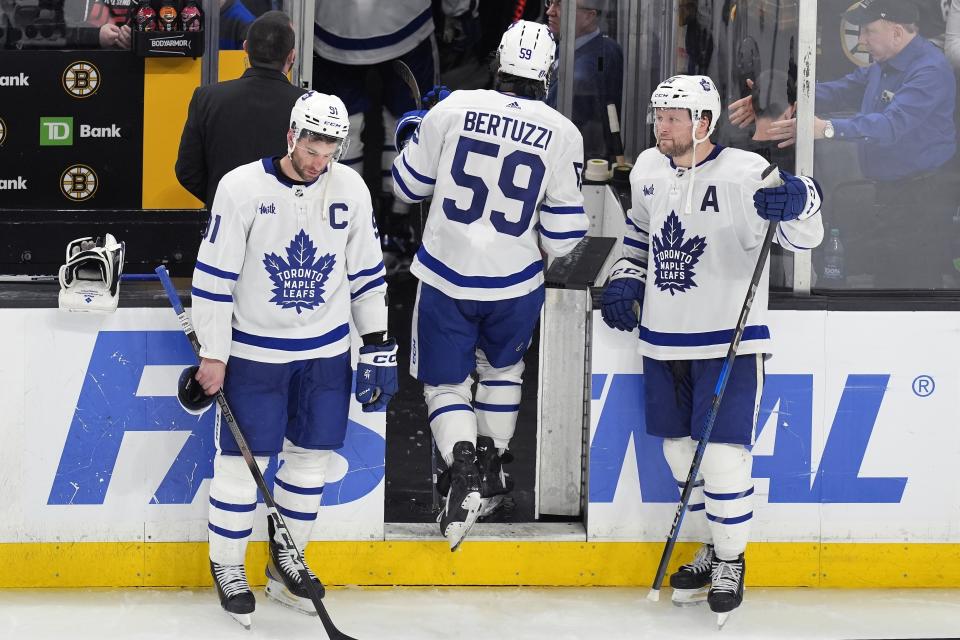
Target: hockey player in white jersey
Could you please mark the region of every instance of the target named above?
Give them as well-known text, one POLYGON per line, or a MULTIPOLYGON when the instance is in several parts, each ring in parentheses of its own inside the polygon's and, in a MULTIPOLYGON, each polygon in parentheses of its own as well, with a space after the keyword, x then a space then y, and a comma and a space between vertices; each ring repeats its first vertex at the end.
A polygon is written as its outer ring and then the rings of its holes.
POLYGON ((413 320, 411 350, 411 374, 423 383, 431 431, 445 462, 450 466, 448 496, 439 524, 454 551, 482 511, 487 512, 508 489, 501 458, 513 437, 521 396, 523 361, 544 300, 543 252, 554 257, 569 253, 584 236, 589 226, 580 189, 583 149, 582 136, 570 121, 543 102, 556 46, 546 26, 521 20, 506 30, 499 47, 499 67, 494 90, 454 91, 424 116, 419 111, 402 118, 397 131, 398 147, 404 148, 392 167, 396 196, 414 204, 433 196, 421 246, 410 269, 420 280, 413 320), (474 370, 477 376, 476 398, 472 392, 474 370))
MULTIPOLYGON (((367 74, 370 70, 378 75, 382 86, 384 136, 382 145, 377 143, 374 155, 380 158, 383 195, 391 201, 391 217, 380 219, 386 234, 382 239, 389 272, 407 268, 409 248, 397 242, 411 240, 408 219, 409 205, 391 196, 393 190, 390 169, 396 156, 393 135, 398 117, 415 106, 410 91, 390 62, 399 59, 409 67, 420 87, 432 87, 439 77, 436 67, 437 49, 431 0, 316 0, 315 11, 313 85, 315 89, 340 96, 350 112, 350 146, 341 162, 362 172, 364 145, 361 138, 365 115, 370 109, 371 102, 367 92, 367 74)), ((478 0, 443 0, 442 9, 447 21, 477 23, 478 0)))
MULTIPOLYGON (((632 208, 627 217, 622 258, 614 265, 602 300, 602 315, 608 326, 628 332, 639 328, 639 351, 643 358, 647 433, 663 438, 663 452, 675 479, 683 487, 711 405, 712 397, 760 251, 768 223, 779 222, 775 240, 788 251, 808 251, 822 242, 821 191, 812 179, 781 172, 782 186, 763 189, 760 178, 768 163, 757 154, 713 144, 709 139, 721 114, 721 101, 713 82, 706 76, 675 76, 658 85, 650 101, 658 147, 643 151, 631 172, 632 208)), ((763 384, 764 356, 772 351, 767 315, 769 271, 765 268, 704 456, 685 520, 705 542, 694 559, 670 577, 675 604, 698 603, 706 596, 712 611, 725 616, 743 601, 744 555, 753 514, 751 499, 753 492, 751 446, 763 384)))
MULTIPOLYGON (((263 469, 271 456, 280 453, 283 463, 276 475, 274 498, 298 549, 305 550, 320 506, 327 466, 333 450, 342 446, 346 430, 351 385, 350 320, 363 338, 357 374, 356 396, 365 411, 382 411, 396 389, 396 341, 387 339, 384 268, 368 190, 359 174, 336 162, 343 152, 349 125, 346 110, 339 98, 310 91, 293 103, 286 156, 245 164, 225 175, 219 184, 193 276, 193 324, 202 347, 199 371, 182 377, 181 387, 190 387, 194 379, 208 396, 223 388, 252 452, 263 469)), ((211 569, 223 608, 248 627, 255 603, 244 572, 245 551, 257 503, 257 489, 229 429, 217 429, 217 449, 209 499, 209 548, 211 569)), ((271 529, 266 593, 269 597, 308 613, 314 610, 292 560, 274 540, 271 529)), ((194 392, 192 409, 199 410, 212 400, 194 392)))

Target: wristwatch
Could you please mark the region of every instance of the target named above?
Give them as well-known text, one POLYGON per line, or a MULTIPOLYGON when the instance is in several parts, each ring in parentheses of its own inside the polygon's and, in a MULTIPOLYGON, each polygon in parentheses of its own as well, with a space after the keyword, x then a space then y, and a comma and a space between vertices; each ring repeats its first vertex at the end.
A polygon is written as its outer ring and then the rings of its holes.
POLYGON ((825 123, 823 134, 826 139, 830 139, 834 138, 835 132, 833 125, 831 121, 827 120, 825 123))

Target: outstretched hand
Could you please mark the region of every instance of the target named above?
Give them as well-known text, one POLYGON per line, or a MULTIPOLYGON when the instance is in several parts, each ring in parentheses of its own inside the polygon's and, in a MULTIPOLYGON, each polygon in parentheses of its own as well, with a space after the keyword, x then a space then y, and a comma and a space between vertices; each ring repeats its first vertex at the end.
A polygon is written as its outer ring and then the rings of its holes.
MULTIPOLYGON (((741 128, 746 128, 755 121, 756 117, 753 106, 752 100, 752 96, 747 96, 731 103, 728 107, 728 116, 730 123, 741 128)), ((746 81, 747 86, 751 91, 754 87, 754 81, 748 78, 746 81)))

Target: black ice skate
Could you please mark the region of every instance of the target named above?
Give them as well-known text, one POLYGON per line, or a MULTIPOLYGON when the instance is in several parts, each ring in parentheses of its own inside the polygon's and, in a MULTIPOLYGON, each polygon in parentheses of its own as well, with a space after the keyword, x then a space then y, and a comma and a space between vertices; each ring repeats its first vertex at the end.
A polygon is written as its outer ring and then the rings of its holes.
POLYGON ((476 459, 474 445, 466 440, 455 443, 453 450, 454 461, 450 469, 450 486, 445 505, 438 517, 441 532, 448 540, 452 552, 456 550, 475 522, 481 505, 480 482, 480 475, 476 466, 476 459))
POLYGON ((718 625, 721 629, 732 611, 742 604, 744 589, 745 567, 744 555, 740 554, 736 560, 726 561, 714 558, 712 569, 712 585, 709 592, 708 599, 709 606, 713 612, 718 614, 718 625))
POLYGON ((502 464, 512 462, 512 455, 507 452, 500 456, 492 438, 485 436, 478 436, 476 450, 477 458, 477 466, 480 474, 481 506, 477 518, 483 518, 489 516, 498 510, 503 504, 505 496, 513 489, 513 482, 503 470, 502 464))
MULTIPOLYGON (((302 582, 295 553, 291 550, 287 551, 282 545, 275 540, 275 529, 272 520, 268 520, 269 542, 270 557, 266 569, 267 584, 265 588, 266 595, 273 600, 307 615, 318 615, 306 587, 302 582)), ((308 566, 306 570, 316 586, 321 598, 325 595, 325 587, 308 566)))
POLYGON ((706 600, 711 580, 712 567, 715 555, 713 545, 703 544, 697 552, 692 562, 682 565, 679 570, 670 576, 669 582, 673 590, 672 601, 675 606, 686 606, 699 604, 706 600))
POLYGON ((249 586, 243 565, 223 565, 210 561, 210 569, 222 608, 232 617, 247 629, 251 629, 251 615, 255 609, 255 598, 249 586))

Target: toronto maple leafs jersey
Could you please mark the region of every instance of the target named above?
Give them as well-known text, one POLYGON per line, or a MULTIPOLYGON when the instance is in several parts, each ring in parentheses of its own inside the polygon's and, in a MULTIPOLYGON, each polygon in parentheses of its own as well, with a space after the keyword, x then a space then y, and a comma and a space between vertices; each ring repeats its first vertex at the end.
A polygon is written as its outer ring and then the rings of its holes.
POLYGON ((315 11, 314 42, 315 52, 323 58, 344 64, 375 64, 396 58, 412 50, 435 30, 430 0, 316 0, 315 11))
MULTIPOLYGON (((759 254, 768 223, 757 214, 752 200, 768 162, 755 153, 719 146, 695 170, 691 213, 684 214, 691 173, 690 169, 676 167, 670 158, 654 147, 641 153, 631 173, 632 209, 627 216, 623 255, 647 269, 640 332, 640 353, 658 360, 718 358, 726 355, 759 254)), ((819 191, 812 179, 801 177, 807 186, 806 219, 780 223, 775 239, 783 248, 796 252, 810 250, 821 243, 823 232, 819 191)), ((767 323, 769 261, 760 281, 737 354, 771 353, 770 333, 767 323)))
POLYGON ((526 295, 544 282, 541 249, 551 256, 568 254, 586 234, 590 222, 584 211, 580 187, 584 141, 573 123, 545 103, 489 90, 457 90, 430 111, 393 165, 394 195, 410 203, 420 202, 433 195, 421 246, 410 269, 422 281, 455 299, 500 300, 526 295))
POLYGON ((219 184, 193 276, 193 324, 202 347, 201 356, 227 362, 229 355, 272 364, 340 355, 349 349, 350 316, 360 334, 387 331, 385 271, 368 189, 357 172, 336 163, 310 185, 290 182, 268 157, 228 172, 219 184))

